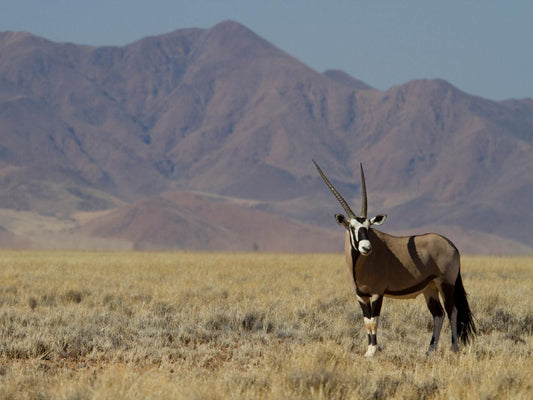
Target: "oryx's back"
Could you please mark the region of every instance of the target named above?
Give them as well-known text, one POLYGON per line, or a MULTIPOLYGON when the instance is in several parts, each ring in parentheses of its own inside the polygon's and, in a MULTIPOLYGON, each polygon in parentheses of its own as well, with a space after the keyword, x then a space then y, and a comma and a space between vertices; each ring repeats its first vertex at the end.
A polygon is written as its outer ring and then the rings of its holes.
POLYGON ((450 263, 458 261, 459 256, 459 252, 450 240, 438 234, 430 233, 420 235, 404 236, 400 237, 391 235, 375 230, 374 231, 377 237, 383 244, 385 248, 389 249, 401 264, 414 264, 418 269, 424 266, 428 268, 436 267, 441 269, 450 263))

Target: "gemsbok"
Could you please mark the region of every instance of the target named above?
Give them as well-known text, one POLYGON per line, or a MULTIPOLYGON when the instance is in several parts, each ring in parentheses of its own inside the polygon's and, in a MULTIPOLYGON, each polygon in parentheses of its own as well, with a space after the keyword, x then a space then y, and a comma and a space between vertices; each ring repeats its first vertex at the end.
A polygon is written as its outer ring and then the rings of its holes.
POLYGON ((458 338, 466 345, 476 333, 474 318, 470 309, 460 273, 460 254, 451 241, 440 235, 432 233, 401 237, 393 236, 372 228, 371 225, 380 225, 386 220, 386 215, 380 214, 368 220, 367 213, 367 198, 365 178, 362 164, 360 165, 361 179, 362 203, 360 215, 357 216, 321 170, 317 163, 313 160, 318 172, 347 214, 347 218, 341 214, 335 214, 336 222, 346 228, 345 243, 345 253, 349 278, 363 312, 365 326, 368 338, 368 347, 365 357, 373 357, 378 349, 377 342, 377 329, 383 297, 406 299, 414 298, 420 294, 424 295, 427 306, 433 317, 434 327, 427 354, 436 350, 444 318, 444 311, 439 298, 440 293, 450 322, 452 350, 458 352, 458 338))

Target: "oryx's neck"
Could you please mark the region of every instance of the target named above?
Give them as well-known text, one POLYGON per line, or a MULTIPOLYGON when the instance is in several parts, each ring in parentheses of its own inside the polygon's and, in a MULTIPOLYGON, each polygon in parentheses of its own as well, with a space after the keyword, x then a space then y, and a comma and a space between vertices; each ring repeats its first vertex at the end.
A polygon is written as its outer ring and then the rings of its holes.
POLYGON ((349 234, 346 235, 346 254, 349 258, 351 263, 351 270, 347 272, 351 275, 356 292, 358 291, 358 276, 365 275, 364 269, 368 268, 372 268, 372 265, 378 264, 377 258, 379 258, 383 252, 383 248, 387 245, 383 242, 383 237, 388 235, 370 228, 368 232, 369 240, 371 241, 373 249, 369 255, 361 255, 360 252, 353 248, 349 238, 349 234))

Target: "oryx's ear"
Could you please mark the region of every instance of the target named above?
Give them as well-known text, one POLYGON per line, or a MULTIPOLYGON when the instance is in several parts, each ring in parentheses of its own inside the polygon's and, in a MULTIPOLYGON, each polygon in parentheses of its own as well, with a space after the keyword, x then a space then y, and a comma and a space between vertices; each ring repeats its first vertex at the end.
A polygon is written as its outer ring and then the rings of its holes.
POLYGON ((387 215, 385 214, 379 214, 371 219, 370 222, 371 225, 380 225, 386 221, 387 215))
POLYGON ((344 215, 340 214, 335 214, 335 219, 338 224, 343 225, 347 230, 348 228, 348 222, 344 215))

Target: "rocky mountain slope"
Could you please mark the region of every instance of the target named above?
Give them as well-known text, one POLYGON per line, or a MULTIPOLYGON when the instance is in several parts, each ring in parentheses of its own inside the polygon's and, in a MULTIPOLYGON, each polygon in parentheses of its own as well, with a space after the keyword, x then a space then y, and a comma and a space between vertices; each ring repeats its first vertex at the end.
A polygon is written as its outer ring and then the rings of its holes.
POLYGON ((0 222, 6 247, 15 241, 33 246, 54 246, 41 238, 66 235, 80 238, 72 243, 58 239, 57 246, 98 246, 111 238, 130 247, 302 251, 313 249, 337 251, 339 247, 328 238, 342 236, 331 215, 340 208, 314 170, 311 159, 315 159, 357 210, 359 202, 358 164, 363 161, 367 178, 370 213, 386 213, 390 216, 383 230, 394 232, 437 230, 449 235, 463 252, 500 253, 532 253, 533 246, 531 202, 533 198, 533 99, 496 102, 470 95, 441 80, 417 80, 381 92, 340 71, 316 72, 236 22, 227 21, 208 29, 188 29, 143 39, 122 47, 94 47, 52 42, 23 32, 0 32, 0 222), (220 220, 205 212, 206 207, 234 217, 220 220), (240 225, 239 218, 254 222, 254 229, 240 225), (198 202, 199 207, 186 207, 182 204, 198 202))

